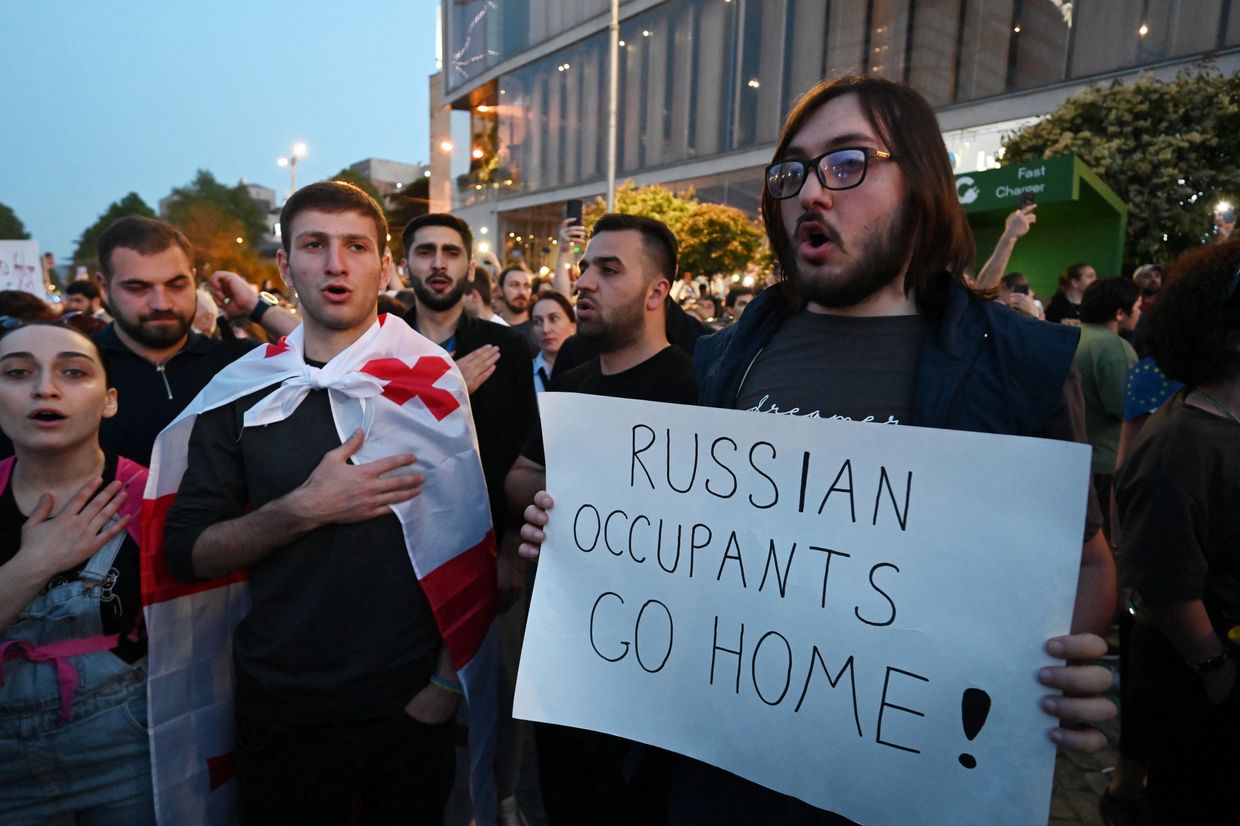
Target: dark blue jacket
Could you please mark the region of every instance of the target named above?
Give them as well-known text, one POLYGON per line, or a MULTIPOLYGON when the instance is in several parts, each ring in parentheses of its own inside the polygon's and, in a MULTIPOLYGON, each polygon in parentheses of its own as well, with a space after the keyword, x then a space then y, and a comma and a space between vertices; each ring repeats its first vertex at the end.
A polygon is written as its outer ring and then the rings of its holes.
MULTIPOLYGON (((1072 367, 1079 329, 1029 319, 998 303, 974 297, 952 278, 947 285, 943 313, 928 330, 918 356, 912 425, 1012 435, 1037 436, 1064 399, 1064 389, 1072 367)), ((703 405, 732 408, 751 364, 780 327, 798 308, 790 305, 780 289, 767 289, 752 301, 737 324, 697 342, 694 361, 703 405)))

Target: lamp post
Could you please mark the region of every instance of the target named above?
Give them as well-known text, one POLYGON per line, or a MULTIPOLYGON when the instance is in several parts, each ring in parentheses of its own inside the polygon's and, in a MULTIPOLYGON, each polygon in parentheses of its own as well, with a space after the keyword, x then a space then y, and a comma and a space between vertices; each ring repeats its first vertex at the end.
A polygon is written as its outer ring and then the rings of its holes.
POLYGON ((287 166, 290 171, 290 197, 297 189, 296 165, 298 158, 305 156, 307 153, 307 148, 305 143, 299 142, 292 147, 290 156, 286 157, 281 157, 277 159, 277 164, 282 167, 287 166))

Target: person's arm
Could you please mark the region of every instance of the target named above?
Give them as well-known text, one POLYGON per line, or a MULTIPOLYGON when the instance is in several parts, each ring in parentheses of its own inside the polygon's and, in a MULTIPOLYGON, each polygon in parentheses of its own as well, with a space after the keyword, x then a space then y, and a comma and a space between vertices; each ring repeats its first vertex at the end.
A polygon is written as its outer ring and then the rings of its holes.
POLYGON ((1086 633, 1105 634, 1113 619, 1117 589, 1117 574, 1113 556, 1102 531, 1098 530, 1083 545, 1077 589, 1071 626, 1072 633, 1086 633))
POLYGON ((306 482, 286 495, 244 515, 211 525, 200 533, 192 548, 193 573, 200 578, 213 578, 246 567, 308 532, 329 524, 349 524, 376 518, 388 512, 388 506, 418 496, 424 479, 419 475, 384 475, 414 463, 415 456, 402 454, 359 465, 350 464, 349 460, 362 446, 365 434, 359 428, 339 447, 326 453, 306 482))
POLYGON ((998 284, 1004 273, 1017 241, 1027 233, 1036 220, 1036 204, 1028 204, 1011 213, 1006 220, 1004 230, 997 242, 993 252, 973 279, 973 286, 979 290, 989 290, 998 284))
POLYGON ((558 232, 557 245, 552 281, 553 288, 566 296, 571 296, 575 280, 574 276, 586 244, 586 235, 584 226, 573 223, 573 219, 569 218, 561 222, 558 232))
POLYGON ((1112 346, 1104 353, 1100 354, 1098 369, 1097 383, 1105 412, 1112 417, 1122 421, 1125 411, 1125 401, 1128 373, 1136 364, 1138 359, 1135 352, 1128 343, 1122 340, 1111 342, 1112 346))
POLYGON ((432 680, 416 694, 405 707, 405 712, 414 719, 427 724, 437 724, 445 722, 455 715, 463 691, 456 672, 452 667, 450 653, 446 645, 442 645, 440 653, 432 680))
POLYGON ((129 524, 130 516, 124 515, 111 525, 107 525, 127 496, 122 482, 114 481, 96 493, 102 479, 96 479, 79 489, 61 511, 53 517, 54 502, 51 494, 43 493, 22 529, 21 544, 16 554, 0 568, 0 629, 7 629, 31 601, 56 574, 72 569, 88 559, 129 524))
POLYGON ((506 476, 504 486, 511 513, 524 513, 530 504, 536 502, 536 494, 543 491, 546 483, 545 466, 524 455, 519 455, 506 476))
MULTIPOLYGON (((226 317, 230 319, 249 316, 259 302, 258 291, 237 273, 225 271, 215 271, 208 281, 213 296, 226 317)), ((263 313, 259 321, 260 325, 274 340, 291 333, 301 322, 296 315, 279 306, 270 306, 263 313)))
MULTIPOLYGON (((1228 650, 1215 631, 1201 600, 1173 601, 1151 598, 1142 593, 1142 601, 1159 629, 1188 664, 1195 667, 1228 650)), ((1237 676, 1237 664, 1231 655, 1226 653, 1221 665, 1211 668, 1197 669, 1211 703, 1218 704, 1227 698, 1235 687, 1237 676)))
MULTIPOLYGON (((1116 597, 1117 578, 1114 559, 1101 528, 1103 520, 1101 507, 1093 484, 1086 484, 1087 503, 1078 581, 1071 627, 1073 633, 1088 632, 1104 633, 1111 623, 1116 597)), ((1062 389, 1059 403, 1036 436, 1088 444, 1084 421, 1084 405, 1079 370, 1072 364, 1062 389)))

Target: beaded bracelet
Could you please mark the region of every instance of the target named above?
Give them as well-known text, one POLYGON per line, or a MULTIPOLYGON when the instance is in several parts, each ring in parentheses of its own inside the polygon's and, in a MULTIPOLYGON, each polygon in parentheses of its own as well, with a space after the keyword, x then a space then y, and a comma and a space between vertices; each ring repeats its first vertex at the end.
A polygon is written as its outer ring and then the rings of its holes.
POLYGON ((436 675, 432 675, 430 679, 430 683, 438 688, 455 695, 463 696, 464 692, 460 684, 453 683, 436 675))

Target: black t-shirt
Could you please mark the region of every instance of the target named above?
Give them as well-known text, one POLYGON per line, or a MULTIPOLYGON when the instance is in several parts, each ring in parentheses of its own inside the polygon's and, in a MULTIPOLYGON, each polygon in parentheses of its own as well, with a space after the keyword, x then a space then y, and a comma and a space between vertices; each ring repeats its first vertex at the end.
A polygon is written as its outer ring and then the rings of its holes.
MULTIPOLYGON (((111 650, 124 661, 132 663, 146 656, 147 643, 142 616, 139 547, 127 530, 124 541, 103 584, 100 608, 103 634, 120 634, 118 645, 111 650)), ((17 553, 21 544, 21 528, 29 517, 18 508, 11 481, 0 494, 0 565, 7 564, 17 553)), ((50 588, 78 579, 88 560, 70 569, 57 574, 40 590, 45 594, 50 588)), ((104 486, 115 480, 118 462, 116 454, 106 453, 102 477, 104 486)), ((128 496, 141 496, 143 492, 130 490, 128 496)))
MULTIPOLYGON (((597 357, 564 373, 555 373, 547 391, 573 392, 609 397, 682 404, 697 404, 698 392, 691 361, 684 351, 674 346, 669 346, 647 360, 623 372, 607 375, 602 372, 600 359, 597 357)), ((522 451, 524 457, 545 466, 545 454, 541 424, 534 428, 522 451)))
MULTIPOLYGON (((429 604, 410 562, 399 520, 391 512, 361 523, 324 525, 271 552, 248 569, 252 608, 236 628, 233 644, 238 712, 252 718, 292 724, 377 718, 401 709, 430 679, 441 641, 429 604)), ((326 389, 311 391, 288 419, 261 427, 242 428, 243 413, 272 391, 271 386, 198 416, 189 443, 187 468, 166 522, 165 553, 170 572, 179 579, 193 581, 192 549, 200 534, 212 524, 232 519, 283 496, 307 480, 326 452, 340 445, 326 389)))
POLYGON ((895 424, 911 422, 918 354, 929 323, 922 315, 869 317, 853 317, 815 313, 804 309, 789 319, 756 358, 735 405, 738 409, 782 415, 895 424))
POLYGON ((1080 305, 1071 302, 1063 292, 1056 292, 1045 310, 1046 320, 1053 323, 1059 323, 1066 319, 1075 320, 1080 320, 1080 305))
POLYGON ((1115 490, 1123 530, 1120 545, 1121 584, 1149 596, 1175 601, 1203 600, 1216 626, 1240 625, 1240 465, 1240 425, 1186 404, 1183 390, 1150 417, 1117 474, 1115 490))
MULTIPOLYGON (((891 424, 917 424, 914 414, 917 365, 921 346, 931 322, 923 316, 851 317, 801 311, 785 322, 755 360, 743 382, 734 408, 764 413, 891 424)), ((1086 443, 1079 373, 1073 367, 1063 390, 1061 401, 1037 436, 1086 443)), ((1084 539, 1088 540, 1102 528, 1102 513, 1093 487, 1089 487, 1084 539)))

